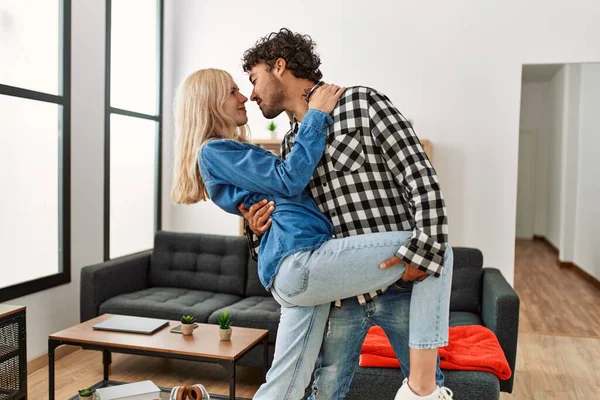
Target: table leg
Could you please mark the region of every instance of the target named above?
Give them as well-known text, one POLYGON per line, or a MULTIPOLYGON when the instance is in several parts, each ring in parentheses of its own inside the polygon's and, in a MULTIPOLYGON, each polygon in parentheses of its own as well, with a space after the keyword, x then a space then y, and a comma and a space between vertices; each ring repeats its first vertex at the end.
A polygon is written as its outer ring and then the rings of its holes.
POLYGON ((106 381, 108 381, 109 380, 110 368, 112 360, 111 353, 109 350, 103 350, 103 371, 104 377, 102 378, 106 381))
POLYGON ((235 361, 220 360, 216 361, 227 371, 230 379, 230 400, 234 400, 236 399, 235 395, 236 375, 236 366, 235 361))
POLYGON ((49 382, 49 400, 55 400, 55 356, 54 352, 57 347, 60 346, 60 342, 49 339, 48 342, 48 360, 49 382))
POLYGON ((264 350, 263 367, 263 374, 266 382, 266 376, 268 369, 269 352, 268 337, 265 337, 263 341, 264 350))
POLYGON ((235 361, 233 361, 232 363, 231 361, 230 381, 230 400, 236 400, 235 392, 236 378, 236 368, 235 361))

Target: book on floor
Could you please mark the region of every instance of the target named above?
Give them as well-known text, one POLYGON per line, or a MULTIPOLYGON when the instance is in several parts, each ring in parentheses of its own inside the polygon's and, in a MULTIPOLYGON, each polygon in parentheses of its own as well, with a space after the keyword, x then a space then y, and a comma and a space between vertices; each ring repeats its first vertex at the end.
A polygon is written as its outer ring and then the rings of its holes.
POLYGON ((96 390, 96 400, 160 400, 160 390, 150 379, 145 381, 101 388, 96 390))

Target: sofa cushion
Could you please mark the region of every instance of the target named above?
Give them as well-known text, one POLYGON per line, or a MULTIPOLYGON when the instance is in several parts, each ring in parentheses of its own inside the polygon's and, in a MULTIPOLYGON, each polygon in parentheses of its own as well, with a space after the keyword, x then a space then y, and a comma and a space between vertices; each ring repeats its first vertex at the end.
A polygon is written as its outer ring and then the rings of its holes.
MULTIPOLYGON (((382 368, 368 368, 358 367, 355 372, 348 395, 346 396, 346 400, 359 400, 370 399, 374 400, 383 399, 392 399, 401 385, 404 377, 400 369, 382 368)), ((453 400, 498 400, 500 395, 499 382, 495 375, 486 372, 476 371, 454 371, 443 370, 445 381, 445 385, 454 392, 453 400)))
POLYGON ((271 297, 270 292, 266 290, 262 284, 259 279, 257 262, 250 257, 248 257, 247 272, 246 296, 254 296, 271 297))
POLYGON ((467 311, 476 313, 480 313, 481 307, 483 272, 483 255, 478 249, 470 248, 462 248, 458 247, 453 249, 454 255, 453 279, 450 304, 450 311, 467 311))
POLYGON ((242 237, 167 232, 159 230, 155 237, 155 244, 151 259, 149 278, 149 286, 183 288, 238 295, 244 295, 246 279, 247 262, 249 255, 246 239, 242 237))
POLYGON ((468 312, 451 311, 450 314, 449 325, 450 327, 470 325, 484 325, 480 315, 474 313, 468 312))
POLYGON ((210 315, 217 309, 228 306, 240 300, 240 296, 177 288, 168 288, 155 287, 114 297, 107 300, 100 305, 100 314, 108 313, 175 320, 179 320, 182 315, 190 315, 195 317, 198 322, 206 323, 210 315))
POLYGON ((242 327, 260 329, 268 329, 269 333, 268 342, 271 344, 275 343, 276 334, 280 318, 280 306, 272 297, 252 296, 243 299, 231 305, 218 310, 212 313, 208 319, 208 323, 217 323, 218 314, 226 309, 230 312, 232 319, 233 327, 237 326, 242 327))

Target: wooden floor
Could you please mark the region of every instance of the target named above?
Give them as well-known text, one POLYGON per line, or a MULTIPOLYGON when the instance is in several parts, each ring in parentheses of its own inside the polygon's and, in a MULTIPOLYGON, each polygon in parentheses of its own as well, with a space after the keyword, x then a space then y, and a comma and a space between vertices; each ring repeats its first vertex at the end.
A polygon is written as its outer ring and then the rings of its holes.
POLYGON ((501 393, 501 400, 590 400, 600 399, 600 339, 594 338, 583 338, 541 334, 521 333, 519 339, 515 380, 515 386, 512 394, 501 393))
POLYGON ((571 269, 559 268, 557 264, 557 254, 544 241, 517 240, 515 255, 516 266, 515 271, 514 286, 521 299, 520 318, 520 332, 557 334, 571 336, 600 338, 600 290, 571 269))
POLYGON ((512 394, 501 394, 501 400, 520 399, 592 400, 600 398, 600 290, 571 269, 560 269, 557 264, 557 253, 544 241, 516 240, 514 286, 521 300, 519 338, 515 379, 515 388, 512 394))
MULTIPOLYGON (((560 269, 556 264, 556 255, 543 242, 516 241, 516 254, 515 287, 521 298, 520 330, 515 387, 513 394, 501 394, 501 400, 591 400, 600 398, 600 291, 572 271, 560 269)), ((224 371, 218 365, 114 354, 111 379, 127 381, 150 379, 160 386, 170 387, 175 385, 203 383, 211 393, 228 394, 228 381, 224 371)), ((76 393, 77 389, 89 386, 102 379, 101 353, 89 351, 77 351, 56 362, 56 375, 57 399, 64 400, 76 393)), ((251 398, 262 381, 261 370, 240 367, 238 371, 237 396, 251 398)), ((43 368, 29 375, 29 399, 48 400, 48 368, 43 368)))

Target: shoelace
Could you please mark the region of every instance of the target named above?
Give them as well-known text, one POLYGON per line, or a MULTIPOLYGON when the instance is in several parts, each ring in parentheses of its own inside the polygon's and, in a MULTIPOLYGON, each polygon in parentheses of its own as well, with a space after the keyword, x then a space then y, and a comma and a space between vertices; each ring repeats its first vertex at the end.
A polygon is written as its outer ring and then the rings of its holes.
POLYGON ((441 388, 438 398, 442 400, 447 399, 452 399, 453 397, 453 393, 449 388, 445 387, 441 387, 441 388))

